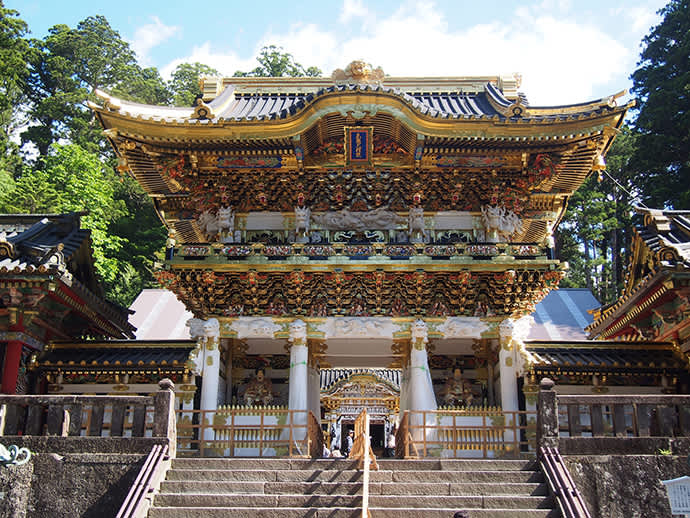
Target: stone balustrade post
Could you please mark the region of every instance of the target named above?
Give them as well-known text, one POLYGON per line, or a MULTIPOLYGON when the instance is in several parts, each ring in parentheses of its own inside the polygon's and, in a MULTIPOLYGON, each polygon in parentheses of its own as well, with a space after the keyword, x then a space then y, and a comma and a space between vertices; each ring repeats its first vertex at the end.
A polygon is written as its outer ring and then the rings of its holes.
POLYGON ((538 397, 537 410, 537 448, 558 448, 559 436, 558 414, 557 395, 554 389, 555 384, 554 381, 548 378, 543 378, 540 383, 540 389, 538 397))
POLYGON ((159 381, 159 389, 154 396, 154 437, 167 437, 169 441, 169 455, 174 458, 176 454, 177 433, 176 426, 174 383, 169 378, 165 378, 159 381))

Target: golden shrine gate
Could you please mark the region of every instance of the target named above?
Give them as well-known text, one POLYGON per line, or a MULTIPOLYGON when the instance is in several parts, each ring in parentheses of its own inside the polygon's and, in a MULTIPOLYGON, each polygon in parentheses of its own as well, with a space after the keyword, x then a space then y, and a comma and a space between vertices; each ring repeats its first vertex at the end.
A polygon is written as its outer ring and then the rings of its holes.
POLYGON ((180 375, 182 424, 187 423, 190 443, 208 441, 227 455, 229 442, 256 449, 256 440, 286 433, 269 427, 292 422, 291 438, 305 437, 309 411, 324 428, 338 416, 356 410, 345 403, 358 389, 383 421, 398 422, 406 410, 420 442, 429 441, 453 455, 479 450, 525 447, 537 388, 525 342, 534 305, 557 285, 563 273, 553 255, 553 230, 562 218, 569 197, 592 171, 599 169, 629 106, 617 106, 614 97, 577 105, 548 108, 528 106, 516 76, 392 78, 360 61, 326 78, 205 78, 202 99, 192 108, 142 106, 99 93, 101 104, 90 104, 118 155, 120 170, 132 175, 146 190, 170 232, 166 264, 157 276, 196 316, 188 325, 197 345, 180 375), (321 371, 361 367, 375 370, 345 385, 322 383, 321 371), (385 370, 398 369, 396 384, 387 382, 385 370), (366 375, 376 389, 369 395, 366 375))

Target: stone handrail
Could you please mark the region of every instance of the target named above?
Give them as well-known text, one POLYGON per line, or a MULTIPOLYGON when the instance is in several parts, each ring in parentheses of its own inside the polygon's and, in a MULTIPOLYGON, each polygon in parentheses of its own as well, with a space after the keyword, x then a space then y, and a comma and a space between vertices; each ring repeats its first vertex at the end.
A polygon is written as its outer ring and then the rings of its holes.
POLYGON ((0 436, 41 436, 45 435, 60 436, 103 436, 104 430, 111 437, 120 437, 125 436, 128 423, 132 437, 144 437, 147 432, 147 413, 153 412, 153 425, 150 433, 154 437, 167 437, 170 441, 171 455, 175 450, 174 386, 170 380, 164 379, 159 384, 160 389, 152 396, 92 396, 70 395, 0 395, 0 436), (109 422, 104 419, 108 407, 110 411, 109 422), (86 422, 81 422, 86 414, 86 422))
POLYGON ((546 477, 551 492, 556 498, 563 518, 591 518, 589 511, 568 470, 558 450, 551 448, 541 448, 539 451, 540 463, 541 468, 546 477))

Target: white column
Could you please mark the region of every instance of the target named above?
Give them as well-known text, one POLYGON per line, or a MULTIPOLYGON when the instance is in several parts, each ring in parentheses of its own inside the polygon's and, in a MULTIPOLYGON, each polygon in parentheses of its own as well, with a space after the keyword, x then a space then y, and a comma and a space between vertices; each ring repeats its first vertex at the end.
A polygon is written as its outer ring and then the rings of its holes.
MULTIPOLYGON (((309 410, 308 393, 309 385, 308 362, 307 331, 306 323, 301 320, 295 320, 290 325, 290 335, 288 340, 292 345, 290 349, 289 394, 289 401, 288 406, 289 410, 304 411, 309 410)), ((307 421, 305 412, 297 412, 293 414, 293 423, 303 427, 297 428, 293 431, 293 438, 296 440, 302 440, 306 435, 306 426, 307 421)))
POLYGON ((307 368, 308 350, 306 345, 293 344, 290 350, 289 392, 289 402, 288 406, 290 410, 304 410, 308 409, 308 403, 307 399, 308 389, 308 372, 307 368))
MULTIPOLYGON (((412 325, 411 336, 410 364, 408 371, 409 381, 406 394, 408 409, 413 412, 411 416, 410 425, 419 427, 425 423, 430 427, 435 423, 437 417, 433 414, 426 414, 425 420, 422 413, 414 413, 424 411, 433 411, 437 409, 437 405, 429 368, 426 346, 428 342, 426 322, 418 318, 412 325)), ((420 428, 416 428, 412 437, 417 441, 421 441, 425 433, 428 441, 434 441, 436 436, 434 428, 427 428, 425 432, 420 428)))
MULTIPOLYGON (((504 320, 499 326, 500 347, 499 352, 500 391, 501 399, 501 405, 504 412, 509 411, 514 412, 519 410, 518 398, 517 377, 522 372, 523 361, 524 341, 529 334, 530 327, 534 321, 531 317, 524 317, 518 320, 510 319, 504 320)), ((507 443, 516 441, 516 435, 512 430, 506 429, 503 435, 507 443)), ((506 426, 513 426, 517 414, 504 414, 506 426)))
MULTIPOLYGON (((201 349, 199 353, 200 368, 202 375, 202 386, 200 404, 200 409, 212 412, 216 411, 218 407, 219 384, 220 374, 220 338, 219 323, 217 319, 213 318, 208 320, 203 324, 204 334, 203 338, 199 341, 201 349)), ((213 413, 207 413, 205 419, 205 426, 203 437, 206 441, 215 439, 215 433, 211 426, 213 422, 213 413)))

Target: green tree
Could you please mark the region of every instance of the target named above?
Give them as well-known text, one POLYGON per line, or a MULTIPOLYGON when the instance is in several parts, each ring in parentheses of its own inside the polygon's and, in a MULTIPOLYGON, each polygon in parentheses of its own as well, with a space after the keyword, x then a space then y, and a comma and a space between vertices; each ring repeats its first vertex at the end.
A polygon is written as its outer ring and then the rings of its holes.
POLYGON ((11 213, 45 213, 88 212, 82 219, 82 226, 91 231, 96 271, 102 281, 109 285, 115 283, 121 268, 117 256, 127 240, 109 232, 109 225, 126 215, 126 204, 115 197, 115 186, 118 182, 116 173, 95 154, 89 152, 75 144, 51 146, 49 155, 42 157, 43 167, 32 169, 26 168, 16 182, 15 188, 3 197, 2 204, 4 210, 11 213))
POLYGON ((304 66, 296 62, 291 54, 286 52, 280 47, 273 45, 269 45, 262 48, 257 59, 260 65, 249 72, 235 71, 234 77, 282 77, 286 76, 291 77, 319 77, 323 72, 317 67, 312 66, 305 69, 304 66))
POLYGON ((622 292, 624 278, 623 273, 629 259, 632 230, 631 207, 636 190, 634 183, 635 172, 631 165, 631 159, 635 150, 635 135, 625 126, 614 142, 607 156, 607 174, 591 175, 568 201, 568 208, 557 233, 558 253, 560 259, 568 262, 570 267, 561 287, 588 287, 601 302, 608 303, 614 301, 622 292))
POLYGON ((640 184, 646 201, 652 206, 685 209, 690 208, 690 0, 672 0, 659 12, 664 18, 643 40, 643 49, 637 71, 632 74, 633 86, 632 91, 637 95, 640 102, 639 112, 634 127, 638 133, 638 145, 634 160, 640 174, 640 184))
POLYGON ((52 143, 65 139, 91 151, 109 152, 91 113, 84 105, 85 100, 93 97, 93 89, 106 89, 135 100, 167 100, 167 94, 156 91, 164 86, 155 69, 141 70, 130 47, 102 16, 86 17, 74 30, 65 25, 57 25, 51 28, 45 40, 32 40, 33 52, 29 61, 30 79, 28 83, 29 115, 33 124, 21 135, 24 143, 30 142, 36 146, 40 155, 47 155, 52 143))
POLYGON ((197 62, 194 63, 182 63, 177 66, 172 74, 171 79, 168 86, 172 96, 173 104, 177 106, 192 106, 197 96, 201 91, 199 81, 202 76, 220 76, 219 72, 210 66, 197 62))
POLYGON ((128 79, 112 88, 111 93, 116 96, 123 99, 147 104, 162 105, 167 105, 171 103, 172 93, 156 68, 152 67, 141 69, 137 65, 133 69, 128 79))
POLYGON ((2 189, 20 169, 21 163, 17 145, 13 143, 10 137, 24 121, 21 112, 21 107, 26 101, 25 93, 28 74, 26 64, 29 54, 29 44, 25 38, 28 28, 26 23, 20 18, 17 11, 4 8, 4 3, 0 0, 0 189, 2 189))

